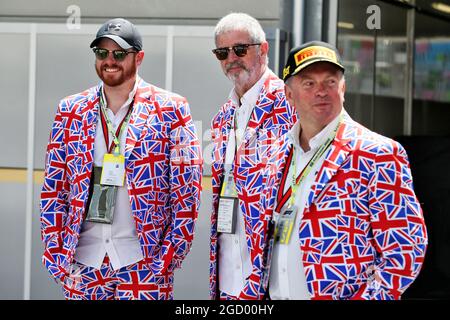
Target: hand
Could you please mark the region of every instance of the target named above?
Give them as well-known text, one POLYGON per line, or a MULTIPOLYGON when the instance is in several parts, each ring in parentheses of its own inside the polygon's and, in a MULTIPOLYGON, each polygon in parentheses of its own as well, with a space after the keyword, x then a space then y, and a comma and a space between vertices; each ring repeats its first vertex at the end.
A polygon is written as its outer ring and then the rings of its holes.
POLYGON ((373 285, 377 288, 379 288, 382 282, 382 280, 379 274, 377 269, 372 265, 366 270, 369 272, 370 276, 368 280, 369 284, 375 284, 373 285))

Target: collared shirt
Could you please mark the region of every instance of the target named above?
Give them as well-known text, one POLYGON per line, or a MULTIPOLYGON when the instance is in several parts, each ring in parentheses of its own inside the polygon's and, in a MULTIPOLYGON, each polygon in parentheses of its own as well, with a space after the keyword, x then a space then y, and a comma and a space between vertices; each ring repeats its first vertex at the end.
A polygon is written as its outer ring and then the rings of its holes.
POLYGON ((237 134, 237 141, 239 146, 242 141, 242 137, 244 132, 246 128, 252 112, 255 106, 260 93, 265 81, 271 72, 270 69, 267 68, 265 72, 261 78, 239 99, 238 98, 234 88, 230 94, 231 100, 232 98, 234 104, 238 106, 235 112, 235 122, 237 134))
MULTIPOLYGON (((74 257, 76 261, 85 265, 99 269, 106 254, 109 256, 112 266, 116 270, 142 260, 143 256, 137 234, 126 183, 126 179, 123 187, 118 187, 113 224, 108 224, 96 223, 85 221, 83 223, 77 248, 74 257)), ((115 132, 126 115, 137 90, 139 79, 137 79, 133 90, 130 92, 128 100, 124 103, 115 115, 108 107, 107 114, 113 125, 115 132)), ((95 166, 102 167, 104 154, 107 153, 107 147, 105 143, 104 134, 99 120, 97 126, 94 147, 94 162, 95 166)), ((124 154, 128 123, 119 138, 120 144, 120 154, 124 154)), ((114 140, 110 132, 109 139, 110 143, 114 140)), ((106 104, 106 100, 102 86, 103 100, 106 104)))
MULTIPOLYGON (((252 271, 252 265, 249 250, 246 241, 245 225, 243 213, 239 205, 238 217, 237 217, 235 234, 220 234, 218 238, 219 248, 219 290, 233 296, 238 296, 243 289, 247 279, 250 275, 252 271)), ((240 100, 240 105, 235 112, 236 117, 235 122, 237 128, 236 133, 231 129, 226 155, 225 163, 230 164, 234 162, 236 149, 236 139, 239 146, 251 115, 265 81, 271 72, 268 68, 263 75, 252 88, 245 93, 240 100)), ((237 96, 233 88, 230 97, 236 105, 239 105, 237 96)))
MULTIPOLYGON (((299 234, 300 223, 303 216, 303 212, 308 208, 308 196, 317 174, 323 163, 327 152, 325 152, 314 165, 310 173, 302 182, 299 186, 294 196, 295 200, 294 205, 298 208, 295 222, 291 238, 288 244, 275 243, 271 264, 271 269, 269 283, 269 290, 271 299, 276 300, 310 300, 310 295, 307 286, 300 245, 299 234)), ((310 150, 305 152, 300 145, 300 122, 297 122, 291 130, 287 133, 289 138, 293 145, 296 165, 295 177, 298 177, 301 172, 312 158, 317 150, 321 147, 332 134, 339 122, 340 115, 333 120, 327 126, 309 141, 310 150)), ((284 188, 286 193, 291 186, 294 167, 291 165, 284 188)), ((285 204, 285 208, 288 205, 289 201, 285 204)))

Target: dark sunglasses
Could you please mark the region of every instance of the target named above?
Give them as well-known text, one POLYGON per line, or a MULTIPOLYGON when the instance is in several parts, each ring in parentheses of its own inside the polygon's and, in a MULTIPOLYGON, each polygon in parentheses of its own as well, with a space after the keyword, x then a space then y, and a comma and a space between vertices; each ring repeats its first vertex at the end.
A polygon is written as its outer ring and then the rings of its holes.
POLYGON ((97 59, 99 60, 103 60, 107 58, 109 54, 110 51, 111 53, 112 51, 113 57, 116 61, 123 61, 129 53, 137 53, 136 51, 116 50, 111 51, 106 49, 94 47, 93 50, 97 59))
POLYGON ((244 57, 247 53, 248 47, 253 46, 261 45, 261 43, 256 43, 254 44, 241 44, 235 45, 231 47, 226 47, 213 49, 212 51, 216 56, 218 60, 226 60, 231 49, 233 50, 237 57, 244 57))

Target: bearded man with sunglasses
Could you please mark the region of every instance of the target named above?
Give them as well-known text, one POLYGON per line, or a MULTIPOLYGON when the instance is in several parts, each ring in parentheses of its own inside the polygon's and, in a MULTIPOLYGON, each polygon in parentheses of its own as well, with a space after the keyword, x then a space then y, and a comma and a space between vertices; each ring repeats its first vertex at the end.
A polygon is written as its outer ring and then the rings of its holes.
POLYGON ((136 73, 143 60, 142 38, 136 27, 125 19, 118 18, 107 21, 99 30, 91 46, 96 56, 95 69, 102 82, 98 86, 65 98, 60 102, 52 129, 46 155, 45 178, 41 196, 41 231, 45 249, 43 263, 55 280, 62 285, 66 299, 173 299, 173 270, 180 267, 191 246, 199 205, 202 163, 201 150, 186 99, 147 83, 136 73))
POLYGON ((215 41, 216 47, 213 51, 220 63, 225 75, 233 82, 234 86, 226 102, 212 121, 213 157, 212 167, 213 209, 211 220, 210 285, 210 295, 212 299, 263 299, 264 293, 260 285, 262 272, 262 250, 265 240, 261 233, 266 222, 259 209, 259 201, 265 181, 262 174, 272 143, 279 137, 290 130, 296 121, 295 111, 286 102, 283 82, 268 67, 268 54, 269 46, 264 33, 258 21, 249 15, 241 13, 232 13, 221 19, 215 29, 215 41))

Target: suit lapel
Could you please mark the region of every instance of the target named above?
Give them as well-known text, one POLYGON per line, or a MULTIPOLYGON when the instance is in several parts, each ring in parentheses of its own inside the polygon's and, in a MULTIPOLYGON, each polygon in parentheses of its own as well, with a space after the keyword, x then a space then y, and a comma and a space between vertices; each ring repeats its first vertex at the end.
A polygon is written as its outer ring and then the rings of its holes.
POLYGON ((281 159, 286 159, 280 164, 279 171, 281 174, 280 178, 279 183, 275 183, 278 187, 275 212, 280 213, 282 208, 287 202, 289 200, 292 193, 292 188, 290 187, 284 192, 286 184, 290 184, 292 180, 290 176, 289 177, 289 172, 292 161, 293 155, 294 157, 293 146, 289 140, 289 144, 284 153, 281 159))
MULTIPOLYGON (((73 185, 75 189, 74 193, 79 194, 79 200, 84 203, 88 197, 91 175, 94 164, 94 146, 99 110, 99 99, 100 85, 87 92, 87 101, 81 107, 80 113, 81 117, 81 123, 79 129, 78 138, 79 140, 77 150, 69 150, 66 152, 74 157, 74 167, 76 171, 73 174, 73 185)), ((78 137, 74 133, 73 137, 78 137)))
POLYGON ((319 171, 315 182, 309 194, 307 202, 309 207, 317 198, 320 195, 324 188, 330 180, 336 173, 342 164, 348 156, 351 149, 348 142, 352 141, 354 133, 351 129, 351 119, 348 114, 344 111, 343 120, 340 124, 337 132, 336 137, 328 151, 323 163, 319 171))
POLYGON ((220 131, 218 135, 214 138, 219 140, 216 142, 217 148, 214 155, 215 161, 213 161, 219 165, 217 169, 219 180, 223 176, 224 164, 226 160, 226 152, 229 140, 231 130, 233 129, 234 118, 236 107, 231 98, 226 104, 223 117, 218 127, 220 131))
POLYGON ((88 171, 91 171, 94 160, 94 146, 96 130, 98 120, 100 100, 100 86, 97 86, 94 91, 89 94, 86 105, 83 106, 81 110, 81 116, 82 122, 81 131, 81 142, 79 145, 79 153, 82 157, 82 166, 89 166, 81 169, 80 173, 88 171))
POLYGON ((240 149, 245 147, 246 143, 248 143, 257 131, 260 126, 264 123, 264 121, 271 113, 276 96, 274 92, 277 88, 273 88, 271 82, 275 80, 279 80, 275 75, 271 73, 266 79, 262 88, 255 106, 253 110, 243 136, 242 142, 238 148, 238 154, 242 154, 240 149))
POLYGON ((127 132, 126 142, 124 154, 125 159, 128 160, 132 151, 134 148, 137 142, 144 133, 143 131, 150 113, 148 103, 154 99, 149 86, 141 79, 139 79, 138 87, 134 99, 133 108, 129 122, 127 132))
POLYGON ((234 126, 234 118, 236 107, 232 100, 229 100, 227 109, 225 112, 221 126, 223 135, 228 137, 231 130, 234 126))
MULTIPOLYGON (((237 160, 239 163, 247 161, 245 159, 248 154, 253 154, 252 151, 256 152, 256 150, 249 150, 257 147, 255 135, 263 124, 267 117, 271 114, 276 96, 273 92, 277 89, 272 84, 273 80, 278 79, 272 72, 265 81, 260 92, 255 106, 253 110, 243 136, 242 141, 237 150, 237 160)), ((247 244, 250 250, 251 260, 254 262, 260 252, 260 244, 253 234, 258 234, 256 230, 264 220, 264 215, 260 213, 258 218, 252 217, 252 213, 244 210, 244 219, 246 238, 247 244)), ((251 194, 253 197, 255 192, 251 188, 251 187, 247 182, 248 174, 246 169, 242 170, 246 173, 239 174, 237 166, 234 166, 234 176, 237 189, 239 194, 251 194)), ((250 208, 250 205, 246 206, 250 208)))

